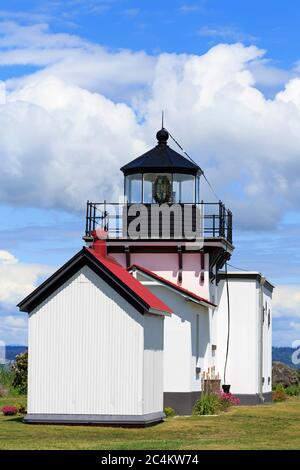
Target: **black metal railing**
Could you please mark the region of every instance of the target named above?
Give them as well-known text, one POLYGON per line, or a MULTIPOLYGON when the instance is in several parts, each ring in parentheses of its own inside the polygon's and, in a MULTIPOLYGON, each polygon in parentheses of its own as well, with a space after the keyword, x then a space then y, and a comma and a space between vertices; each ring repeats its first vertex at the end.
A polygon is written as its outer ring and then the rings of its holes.
MULTIPOLYGON (((114 239, 116 238, 125 239, 129 238, 126 225, 127 221, 124 228, 124 214, 128 215, 128 210, 132 203, 110 203, 106 201, 100 203, 96 203, 88 201, 86 209, 86 222, 85 235, 90 236, 93 231, 99 228, 107 232, 108 238, 114 239)), ((191 206, 199 208, 201 215, 202 233, 204 238, 213 238, 222 237, 232 244, 232 212, 226 208, 220 200, 218 203, 206 203, 202 202, 196 205, 192 204, 183 204, 180 206, 191 206)), ((143 204, 150 210, 155 204, 143 204)))

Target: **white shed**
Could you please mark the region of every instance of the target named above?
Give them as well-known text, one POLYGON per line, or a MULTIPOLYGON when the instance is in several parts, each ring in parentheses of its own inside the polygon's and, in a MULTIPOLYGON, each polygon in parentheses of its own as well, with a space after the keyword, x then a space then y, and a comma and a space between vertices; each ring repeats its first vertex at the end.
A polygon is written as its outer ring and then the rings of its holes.
POLYGON ((91 249, 84 248, 51 277, 18 305, 20 309, 29 313, 29 342, 28 413, 24 420, 29 423, 99 423, 144 425, 159 421, 163 418, 163 366, 164 316, 171 314, 171 309, 167 306, 114 260, 104 254, 105 244, 100 241, 91 249))
POLYGON ((225 365, 227 361, 226 374, 226 381, 231 384, 231 391, 240 398, 242 404, 254 404, 272 401, 272 294, 274 286, 259 272, 238 272, 219 273, 220 281, 218 287, 218 309, 216 313, 215 324, 218 349, 217 366, 223 378, 225 365), (228 303, 226 279, 228 283, 228 287, 230 311, 228 316, 228 303), (227 337, 229 341, 228 357, 226 362, 227 337))

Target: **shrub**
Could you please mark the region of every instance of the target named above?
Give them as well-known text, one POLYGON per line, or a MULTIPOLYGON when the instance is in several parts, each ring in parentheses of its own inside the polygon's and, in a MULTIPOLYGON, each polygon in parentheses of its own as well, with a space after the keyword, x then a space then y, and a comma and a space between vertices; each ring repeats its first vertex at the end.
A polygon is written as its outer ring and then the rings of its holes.
POLYGON ((25 405, 21 404, 16 404, 17 412, 20 414, 26 414, 26 409, 25 405))
POLYGON ((193 411, 193 414, 198 415, 213 415, 220 411, 221 405, 219 397, 215 394, 203 394, 199 400, 195 403, 193 411))
POLYGON ((8 395, 8 389, 1 384, 0 385, 0 398, 5 397, 8 395))
POLYGON ((300 386, 295 384, 289 386, 285 389, 285 393, 289 396, 298 396, 300 393, 300 386))
POLYGON ((171 407, 165 407, 164 410, 164 412, 167 417, 174 416, 175 414, 175 410, 171 407))
POLYGON ((16 356, 16 359, 14 364, 12 365, 13 379, 12 385, 20 392, 18 393, 26 394, 27 392, 27 384, 28 362, 28 354, 29 353, 25 352, 16 356))
POLYGON ((275 402, 281 402, 286 400, 287 398, 287 396, 285 392, 281 390, 277 390, 272 393, 272 400, 275 402))
POLYGON ((236 406, 240 404, 240 399, 234 396, 233 394, 229 393, 220 392, 218 396, 220 401, 221 408, 224 412, 225 411, 231 406, 236 406))
POLYGON ((273 388, 273 391, 278 392, 284 392, 285 394, 285 390, 286 390, 283 384, 281 383, 276 384, 273 388))
POLYGON ((16 415, 18 410, 17 409, 15 406, 5 406, 1 408, 2 413, 6 416, 9 416, 16 415))
POLYGON ((18 394, 18 392, 13 386, 13 382, 14 376, 12 370, 8 367, 4 365, 5 366, 0 366, 0 397, 10 396, 14 396, 18 394))

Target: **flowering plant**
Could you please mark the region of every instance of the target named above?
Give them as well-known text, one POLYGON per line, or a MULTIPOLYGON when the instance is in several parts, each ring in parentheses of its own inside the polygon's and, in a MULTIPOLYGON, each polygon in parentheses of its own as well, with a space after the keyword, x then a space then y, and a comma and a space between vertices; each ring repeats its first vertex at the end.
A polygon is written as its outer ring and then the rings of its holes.
POLYGON ((1 410, 2 412, 5 416, 16 415, 18 410, 17 409, 15 406, 3 406, 1 410))
POLYGON ((225 410, 231 406, 236 406, 240 404, 240 399, 234 396, 233 394, 229 393, 220 392, 218 395, 218 397, 220 401, 222 409, 225 410))

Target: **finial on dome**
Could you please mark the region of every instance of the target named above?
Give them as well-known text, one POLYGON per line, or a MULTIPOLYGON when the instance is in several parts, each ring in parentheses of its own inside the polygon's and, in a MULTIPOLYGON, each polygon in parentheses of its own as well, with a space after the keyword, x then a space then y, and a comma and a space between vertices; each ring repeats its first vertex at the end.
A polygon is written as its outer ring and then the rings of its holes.
POLYGON ((157 132, 156 136, 158 141, 158 144, 166 144, 169 137, 169 133, 168 132, 164 127, 164 112, 162 109, 162 122, 161 129, 157 132))
POLYGON ((161 128, 157 133, 156 135, 158 142, 158 144, 166 144, 169 137, 169 133, 168 132, 165 128, 161 128))

